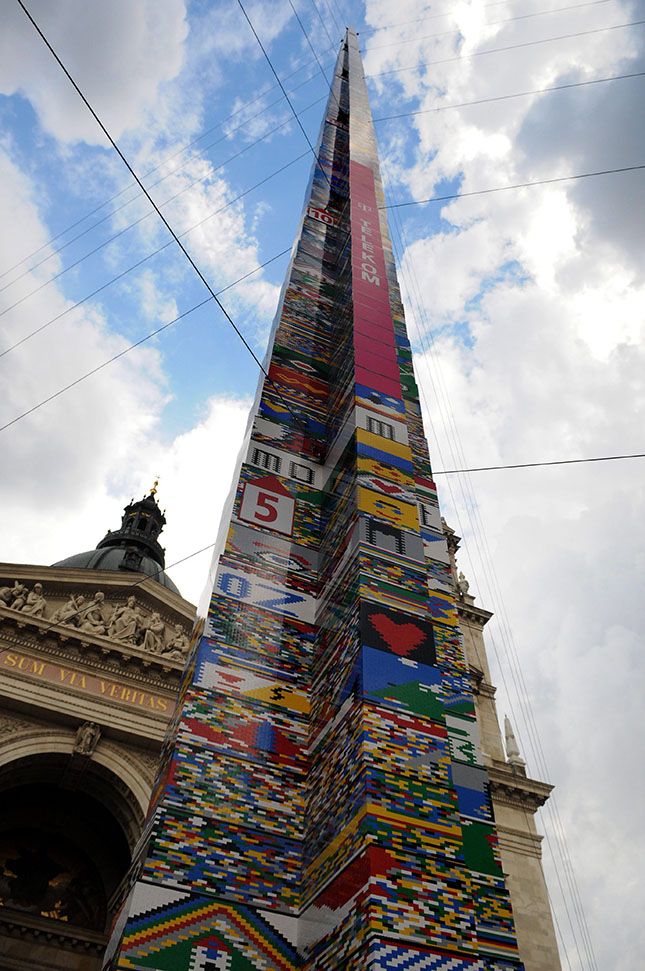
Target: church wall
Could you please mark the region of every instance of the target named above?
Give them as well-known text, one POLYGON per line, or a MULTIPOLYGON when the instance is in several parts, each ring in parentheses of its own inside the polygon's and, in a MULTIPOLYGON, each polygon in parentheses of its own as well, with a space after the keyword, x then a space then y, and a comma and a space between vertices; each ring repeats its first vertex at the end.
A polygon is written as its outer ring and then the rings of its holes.
POLYGON ((495 687, 491 684, 483 628, 492 615, 474 605, 474 598, 462 592, 459 611, 460 623, 475 690, 475 708, 480 734, 483 759, 489 770, 492 798, 503 868, 511 896, 520 956, 527 971, 558 971, 561 967, 550 904, 542 867, 541 836, 537 833, 535 812, 547 800, 551 786, 527 778, 523 765, 512 766, 507 762, 495 704, 495 687))
MULTIPOLYGON (((152 579, 121 572, 0 564, 0 950, 2 971, 97 971, 100 967, 110 921, 131 854, 141 832, 166 727, 171 716, 183 663, 181 654, 170 654, 179 624, 187 639, 195 612, 191 605, 152 579), (55 886, 72 887, 79 880, 78 861, 87 857, 90 868, 96 864, 105 887, 104 918, 101 926, 84 926, 65 916, 64 901, 55 902, 55 886), (40 791, 47 794, 54 804, 48 845, 39 845, 32 826, 28 832, 29 846, 12 838, 21 813, 6 808, 25 796, 25 820, 41 811, 34 804, 40 791), (38 866, 32 866, 32 879, 16 872, 16 863, 29 873, 28 853, 39 853, 39 866, 59 869, 43 892, 47 905, 35 904, 38 866), (40 583, 44 607, 33 615, 19 609, 20 603, 10 591, 16 581, 32 593, 40 583), (106 624, 92 630, 82 624, 97 591, 102 591, 106 624), (109 624, 111 617, 134 595, 135 623, 118 631, 109 624), (93 807, 102 821, 95 833, 88 824, 86 807, 93 807), (83 608, 78 614, 60 618, 61 610, 74 601, 83 608), (84 816, 75 816, 74 804, 83 808, 84 816)), ((43 829, 50 824, 46 813, 41 813, 43 829)))

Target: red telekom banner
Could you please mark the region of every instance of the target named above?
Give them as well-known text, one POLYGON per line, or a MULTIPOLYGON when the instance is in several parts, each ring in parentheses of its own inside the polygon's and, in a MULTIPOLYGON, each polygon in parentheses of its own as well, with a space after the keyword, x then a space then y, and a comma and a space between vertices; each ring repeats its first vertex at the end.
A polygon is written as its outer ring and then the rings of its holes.
POLYGON ((373 170, 369 167, 351 160, 350 167, 352 282, 354 317, 355 376, 356 382, 374 390, 402 399, 400 379, 381 237, 379 217, 376 200, 373 170))

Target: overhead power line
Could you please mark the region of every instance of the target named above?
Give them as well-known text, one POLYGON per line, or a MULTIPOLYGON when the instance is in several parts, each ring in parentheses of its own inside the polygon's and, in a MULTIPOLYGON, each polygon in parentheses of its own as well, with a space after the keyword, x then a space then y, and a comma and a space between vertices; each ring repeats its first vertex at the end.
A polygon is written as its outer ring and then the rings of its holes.
POLYGON ((509 190, 557 183, 594 177, 645 169, 645 164, 637 165, 566 176, 490 188, 437 196, 422 200, 413 200, 406 202, 389 204, 377 208, 382 209, 396 209, 414 205, 422 205, 427 203, 451 200, 509 190))
MULTIPOLYGON (((141 181, 139 177, 91 105, 36 22, 22 0, 15 0, 21 7, 54 58, 120 158, 156 212, 177 245, 247 350, 269 383, 275 388, 275 384, 237 325, 220 300, 204 275, 141 181)), ((276 387, 277 393, 288 412, 299 427, 306 427, 306 421, 294 412, 276 387)))
POLYGON ((315 0, 311 0, 312 4, 320 22, 323 29, 326 35, 330 45, 330 49, 334 49, 334 42, 331 37, 325 21, 320 12, 320 10, 315 0))
POLYGON ((626 454, 569 459, 535 462, 521 463, 470 468, 441 470, 433 472, 433 475, 444 475, 515 469, 555 466, 621 460, 628 459, 645 458, 645 453, 632 453, 626 454))
MULTIPOLYGON (((252 22, 243 5, 242 0, 238 0, 238 3, 246 20, 278 84, 309 147, 317 162, 318 160, 316 151, 309 137, 281 80, 252 22)), ((321 171, 330 186, 329 178, 321 165, 321 171)))
POLYGON ((602 83, 645 76, 645 72, 636 72, 634 73, 595 79, 558 85, 527 91, 464 102, 405 112, 373 119, 374 123, 399 119, 412 116, 489 103, 552 92, 602 83))
MULTIPOLYGON (((385 30, 390 30, 414 24, 422 23, 455 15, 461 12, 461 8, 451 8, 451 9, 424 17, 397 23, 377 26, 366 26, 360 32, 360 37, 366 33, 374 33, 385 30)), ((482 5, 481 9, 486 9, 502 5, 507 5, 514 0, 492 0, 494 1, 482 5)), ((614 2, 614 0, 597 0, 597 2, 614 2)), ((525 16, 533 16, 529 14, 525 16)))
MULTIPOLYGON (((164 165, 170 162, 217 129, 221 127, 276 88, 277 84, 265 88, 259 95, 242 105, 228 116, 197 136, 169 155, 163 158, 159 164, 145 172, 142 178, 147 178, 155 173, 164 165)), ((15 264, 0 273, 0 279, 19 267, 27 260, 36 255, 89 218, 133 188, 131 183, 120 190, 86 214, 57 233, 39 247, 23 257, 15 264)), ((279 103, 280 99, 266 106, 257 114, 251 116, 231 131, 237 131, 270 108, 279 103)), ((291 95, 319 75, 317 71, 308 78, 289 91, 291 95)), ((310 60, 286 76, 284 80, 292 78, 302 70, 315 62, 310 60)), ((139 197, 141 193, 137 192, 129 202, 139 197)), ((205 149, 191 157, 198 158, 205 149)), ((207 148, 219 143, 219 139, 207 148)), ((225 137, 230 136, 229 131, 225 137)))
MULTIPOLYGON (((483 28, 502 25, 526 19, 531 19, 561 12, 566 12, 615 1, 613 0, 585 0, 585 2, 577 4, 519 15, 498 21, 489 22, 481 24, 483 28)), ((386 44, 373 46, 362 50, 362 53, 370 53, 376 50, 403 46, 407 44, 440 37, 462 35, 462 31, 458 29, 409 38, 386 44)))
MULTIPOLYGON (((9 281, 0 287, 0 294, 6 290, 73 244, 135 202, 141 197, 142 192, 136 194, 66 241, 9 281)), ((290 115, 286 120, 266 131, 219 164, 211 168, 207 174, 193 179, 180 190, 167 198, 159 206, 164 207, 195 186, 208 180, 216 173, 292 122, 290 115)), ((154 213, 149 211, 122 229, 70 266, 65 268, 30 293, 35 293, 44 286, 70 270, 80 262, 142 222, 154 213)), ((181 173, 189 163, 202 157, 204 153, 229 137, 224 135, 187 159, 184 163, 147 186, 149 191, 181 173)), ((282 102, 281 98, 256 113, 232 131, 237 131, 272 107, 282 102)), ((324 99, 324 95, 302 109, 300 115, 316 106, 324 99)), ((1 316, 32 294, 27 294, 21 300, 0 312, 1 316)))
MULTIPOLYGON (((209 294, 206 298, 154 330, 142 338, 83 374, 55 392, 15 417, 0 427, 0 433, 13 425, 92 376, 177 323, 213 300, 209 294)), ((276 260, 290 252, 290 246, 225 287, 216 292, 220 295, 230 289, 276 260)))
MULTIPOLYGON (((431 15, 393 24, 389 24, 376 26, 366 26, 361 30, 360 35, 368 32, 373 33, 380 31, 394 29, 401 27, 454 15, 458 12, 456 7, 451 9, 431 15)), ((495 6, 506 5, 513 0, 493 0, 493 2, 482 5, 484 9, 495 6)))
MULTIPOLYGON (((153 215, 153 211, 149 211, 125 226, 77 259, 0 311, 0 318, 17 307, 51 283, 56 281, 89 258, 115 241, 153 215)), ((159 208, 165 207, 195 186, 208 180, 218 171, 247 152, 256 145, 291 123, 291 117, 268 131, 204 175, 193 179, 183 188, 160 203, 159 208)), ((74 237, 56 251, 57 253, 89 232, 129 203, 126 203, 95 224, 74 237)), ((247 189, 224 206, 210 214, 208 219, 228 208, 258 185, 267 182, 266 178, 247 189)), ((1 293, 37 267, 33 267, 0 289, 1 293)), ((178 234, 180 239, 187 235, 200 225, 203 220, 178 234)), ((324 100, 324 95, 305 108, 302 113, 314 107, 324 100)), ((280 173, 284 167, 269 175, 270 179, 280 173)), ((51 257, 46 257, 35 266, 40 265, 51 257)), ((6 352, 0 352, 0 358, 6 352)), ((293 164, 293 160, 285 165, 293 164)))
MULTIPOLYGON (((143 257, 56 315, 11 345, 0 352, 0 359, 17 348, 101 292, 170 247, 175 240, 171 239, 143 257)), ((309 155, 307 150, 241 193, 222 207, 211 212, 180 234, 182 238, 215 216, 228 208, 243 197, 309 155)))
POLYGON ((395 69, 364 76, 369 79, 381 77, 445 63, 457 61, 524 48, 561 40, 568 39, 636 26, 645 23, 645 19, 638 21, 598 28, 537 40, 491 49, 463 54, 395 69))

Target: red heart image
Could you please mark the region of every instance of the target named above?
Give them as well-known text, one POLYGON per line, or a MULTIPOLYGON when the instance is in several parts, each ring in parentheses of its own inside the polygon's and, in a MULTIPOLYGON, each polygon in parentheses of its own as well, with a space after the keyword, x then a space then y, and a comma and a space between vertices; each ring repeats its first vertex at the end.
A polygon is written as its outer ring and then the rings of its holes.
POLYGON ((398 624, 382 613, 376 613, 369 617, 370 623, 397 655, 407 656, 415 650, 426 638, 426 633, 412 623, 398 624))

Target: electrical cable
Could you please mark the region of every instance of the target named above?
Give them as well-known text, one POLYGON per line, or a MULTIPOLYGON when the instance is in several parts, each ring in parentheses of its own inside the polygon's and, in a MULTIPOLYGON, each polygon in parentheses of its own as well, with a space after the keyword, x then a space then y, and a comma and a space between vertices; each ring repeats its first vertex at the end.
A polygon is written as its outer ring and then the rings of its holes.
POLYGON ((307 430, 307 420, 295 414, 289 405, 283 398, 280 392, 231 316, 219 300, 215 292, 198 266, 162 213, 130 164, 59 57, 30 13, 22 0, 16 0, 61 68, 83 102, 86 106, 124 164, 143 192, 177 245, 230 324, 233 329, 267 380, 276 390, 278 396, 298 427, 307 430))
POLYGON ((215 301, 263 373, 268 377, 261 363, 231 317, 219 301, 210 285, 193 259, 183 245, 175 232, 163 215, 159 208, 122 152, 91 105, 34 19, 22 0, 16 0, 32 24, 54 58, 64 73, 114 149, 152 206, 177 245, 215 301))
POLYGON ((567 176, 522 183, 444 195, 421 200, 413 200, 406 202, 389 204, 378 208, 383 209, 397 209, 413 205, 422 205, 427 203, 451 200, 509 190, 557 183, 631 171, 641 170, 645 168, 645 164, 635 165, 567 176))
MULTIPOLYGON (((103 369, 121 358, 131 351, 142 345, 213 300, 210 295, 203 300, 159 327, 110 358, 85 373, 27 410, 17 416, 0 427, 0 433, 27 416, 103 369)), ((225 287, 217 291, 218 296, 230 289, 276 260, 290 252, 290 246, 225 287)))
POLYGON ((371 79, 436 65, 473 58, 490 54, 494 54, 538 45, 551 42, 595 34, 644 24, 645 19, 632 22, 587 30, 538 40, 470 53, 418 64, 369 75, 365 75, 366 79, 371 79))
MULTIPOLYGON (((576 9, 608 3, 615 0, 585 0, 585 2, 577 4, 515 16, 498 21, 481 23, 481 28, 504 25, 521 20, 535 18, 561 12, 569 12, 576 9)), ((394 47, 399 47, 407 44, 435 38, 453 35, 463 36, 463 31, 456 29, 438 33, 409 38, 387 44, 375 46, 362 50, 362 53, 370 54, 374 51, 394 47)))
POLYGON ((393 120, 412 116, 501 101, 534 95, 587 86, 594 84, 641 77, 645 76, 645 72, 637 72, 633 73, 589 80, 558 85, 527 91, 464 102, 401 113, 373 119, 374 123, 393 120))
MULTIPOLYGON (((48 285, 60 278, 89 258, 152 216, 155 212, 149 211, 127 225, 70 264, 65 267, 14 302, 0 311, 0 317, 11 311, 48 285)), ((177 192, 158 204, 160 209, 165 207, 195 186, 210 179, 214 174, 264 140, 291 123, 290 117, 276 126, 211 170, 206 175, 195 178, 177 192)), ((59 252, 71 243, 76 241, 100 223, 96 223, 75 237, 63 246, 59 252)), ((5 290, 24 276, 30 274, 31 268, 0 290, 5 290)), ((302 113, 314 107, 324 100, 325 95, 306 107, 302 113)), ((193 227, 177 235, 181 238, 197 227, 193 227)), ((242 197, 238 196, 223 208, 227 208, 242 197)), ((117 209, 99 222, 103 222, 120 209, 117 209)), ((224 210, 219 208, 212 216, 224 210)), ((254 186, 242 193, 247 194, 254 186)), ((0 352, 0 357, 7 352, 0 352)), ((50 258, 46 257, 41 263, 50 258)), ((279 171, 272 174, 279 174, 279 171)))
POLYGON ((645 453, 628 453, 615 455, 544 461, 511 464, 492 466, 455 469, 449 469, 438 471, 433 471, 433 475, 447 475, 502 470, 556 466, 620 460, 628 459, 645 458, 645 453))
POLYGON ((319 69, 327 85, 329 85, 331 92, 331 84, 329 80, 326 76, 320 61, 302 21, 292 0, 288 0, 289 4, 296 19, 300 27, 308 45, 312 52, 319 69))
MULTIPOLYGON (((138 191, 134 196, 120 205, 32 265, 0 288, 0 294, 74 243, 136 201, 143 195, 138 191)), ((206 175, 192 180, 181 190, 159 204, 163 207, 197 184, 206 181, 215 173, 287 125, 291 123, 291 116, 287 120, 274 127, 252 141, 243 148, 213 168, 206 175)), ((270 108, 283 102, 281 97, 220 138, 206 146, 199 152, 192 155, 183 163, 175 169, 148 185, 148 191, 168 180, 180 174, 190 162, 202 157, 204 153, 222 141, 226 141, 231 133, 239 130, 252 121, 261 116, 270 108)), ((125 227, 112 237, 109 242, 139 223, 153 213, 149 212, 143 217, 125 227)), ((302 115, 323 100, 319 98, 301 110, 302 115)), ((317 72, 304 83, 308 83, 317 76, 317 72)), ((77 222, 82 222, 90 216, 87 216, 77 222)))
MULTIPOLYGON (((459 437, 451 407, 447 398, 447 394, 440 371, 438 372, 436 381, 431 379, 431 383, 436 395, 440 414, 442 417, 449 444, 450 442, 450 431, 446 419, 444 411, 446 405, 450 413, 451 419, 457 441, 459 437), (437 390, 441 390, 441 394, 444 399, 444 406, 442 406, 437 390)), ((576 949, 580 958, 580 953, 574 928, 559 871, 556 863, 556 875, 561 892, 564 905, 574 938, 576 949)), ((504 667, 501 663, 496 644, 493 640, 493 646, 500 670, 502 681, 508 697, 509 703, 514 720, 518 724, 517 719, 514 713, 514 708, 511 695, 508 689, 504 672, 504 667)), ((461 524, 458 505, 455 499, 449 479, 446 483, 450 493, 455 513, 461 529, 462 535, 465 535, 461 524)), ((568 966, 571 967, 566 945, 555 910, 554 915, 556 925, 563 947, 568 966)), ((461 477, 457 479, 462 493, 466 510, 469 511, 469 503, 465 492, 465 488, 468 480, 462 481, 461 477)), ((430 338, 433 346, 429 357, 426 347, 424 361, 429 368, 429 358, 434 359, 435 355, 434 348, 434 342, 431 331, 429 331, 430 338)), ((427 403, 426 401, 426 411, 430 419, 430 424, 437 443, 438 452, 443 464, 445 463, 441 454, 441 448, 437 437, 433 427, 431 418, 427 403)), ((518 696, 521 701, 521 694, 517 685, 516 675, 513 666, 509 663, 509 667, 515 683, 518 696)), ((473 536, 478 547, 481 561, 484 568, 486 562, 482 555, 477 537, 477 533, 473 530, 473 536)), ((396 211, 394 211, 393 216, 400 226, 400 235, 404 234, 403 226, 396 211)), ((414 275, 419 298, 418 301, 424 315, 423 303, 420 299, 420 291, 416 275, 414 275)), ((472 507, 472 513, 475 519, 478 515, 476 505, 473 498, 470 504, 472 507)), ((466 552, 471 564, 472 575, 476 575, 473 566, 468 547, 466 547, 466 552)), ((568 876, 566 868, 566 858, 558 843, 565 869, 565 875, 568 876)), ((547 835, 547 845, 555 863, 555 859, 551 845, 547 835)), ((420 390, 422 397, 425 401, 424 385, 420 382, 420 390)), ((418 333, 422 346, 424 345, 423 334, 419 328, 418 333)), ((575 908, 576 900, 574 890, 571 888, 571 895, 575 908)), ((399 258, 399 263, 402 269, 404 264, 399 258)), ((463 449, 460 447, 463 459, 463 449)), ((583 924, 579 923, 582 931, 583 924)), ((462 465, 466 465, 465 461, 462 461, 462 465)), ((550 777, 547 771, 546 778, 550 777)), ((392 250, 396 250, 395 244, 392 250)), ((489 586, 492 586, 489 579, 489 586)), ((483 522, 481 526, 483 531, 483 522)), ((437 367, 436 361, 434 366, 437 367)), ((580 910, 582 906, 580 903, 580 910)))
MULTIPOLYGON (((174 241, 171 239, 95 289, 91 292, 28 334, 0 352, 0 359, 72 311, 154 257, 171 246, 174 241)), ((183 236, 191 232, 213 217, 231 206, 241 198, 309 155, 307 150, 300 155, 284 165, 230 201, 224 206, 208 214, 197 223, 190 227, 181 234, 183 236)))
MULTIPOLYGON (((455 15, 461 12, 460 8, 453 8, 443 12, 430 15, 426 17, 414 19, 409 21, 375 27, 367 26, 361 30, 361 35, 368 32, 373 33, 384 30, 388 30, 410 25, 429 21, 455 15)), ((494 1, 482 5, 481 9, 486 9, 502 5, 507 5, 514 0, 492 0, 494 1)))
POLYGON ((342 13, 338 4, 336 0, 332 0, 333 4, 338 11, 341 22, 338 21, 330 3, 329 0, 324 0, 325 3, 336 28, 341 35, 341 42, 342 40, 343 30, 341 24, 343 18, 342 13))
MULTIPOLYGON (((228 116, 186 144, 170 155, 164 157, 159 164, 148 170, 141 178, 147 178, 196 143, 229 121, 266 95, 279 85, 271 85, 254 98, 242 105, 228 116)), ((130 184, 117 192, 87 214, 57 233, 47 241, 13 265, 0 273, 1 279, 28 259, 36 255, 43 249, 49 246, 58 239, 134 187, 130 184)), ((314 63, 313 61, 308 61, 286 76, 285 80, 293 77, 306 67, 314 63)), ((289 93, 294 93, 316 76, 315 72, 310 78, 293 88, 289 93)), ((277 101, 266 107, 263 111, 278 103, 277 101)), ((138 192, 132 199, 139 197, 142 193, 138 192)))
MULTIPOLYGON (((325 21, 320 12, 320 10, 315 0, 311 0, 312 4, 324 31, 326 35, 330 45, 330 49, 335 49, 335 45, 327 28, 325 21)), ((334 20, 335 23, 335 17, 334 20)))
MULTIPOLYGON (((278 75, 269 56, 256 31, 243 5, 242 0, 238 0, 238 4, 244 16, 247 21, 256 40, 289 106, 316 161, 319 161, 317 155, 316 151, 311 142, 285 89, 283 84, 278 75)), ((326 174, 321 165, 321 170, 329 185, 331 185, 326 174)))
MULTIPOLYGON (((502 191, 557 183, 561 182, 638 170, 645 168, 644 164, 569 176, 457 193, 434 197, 423 200, 411 200, 407 202, 391 204, 379 208, 389 209, 452 200, 502 191)), ((153 213, 149 212, 139 218, 113 235, 8 306, 0 311, 0 318, 39 292, 50 283, 54 282, 105 247, 148 218, 153 213)), ((198 183, 210 178, 212 173, 195 180, 159 205, 159 209, 171 202, 198 183)), ((225 206, 208 215, 207 219, 221 212, 259 185, 267 181, 266 179, 248 189, 225 206)), ((182 238, 203 223, 205 219, 177 235, 177 240, 182 238)), ((0 358, 18 346, 22 341, 0 352, 0 358)), ((290 122, 286 121, 262 137, 267 136, 290 122)), ((167 247, 164 246, 150 254, 148 259, 167 247)), ((250 145, 231 158, 236 158, 253 145, 250 145)), ((318 99, 304 111, 318 104, 322 99, 318 99)), ((284 169, 279 169, 267 178, 272 178, 284 169)), ((230 159, 212 171, 216 171, 232 159, 230 159)), ((286 165, 288 166, 304 156, 299 157, 286 165)))

